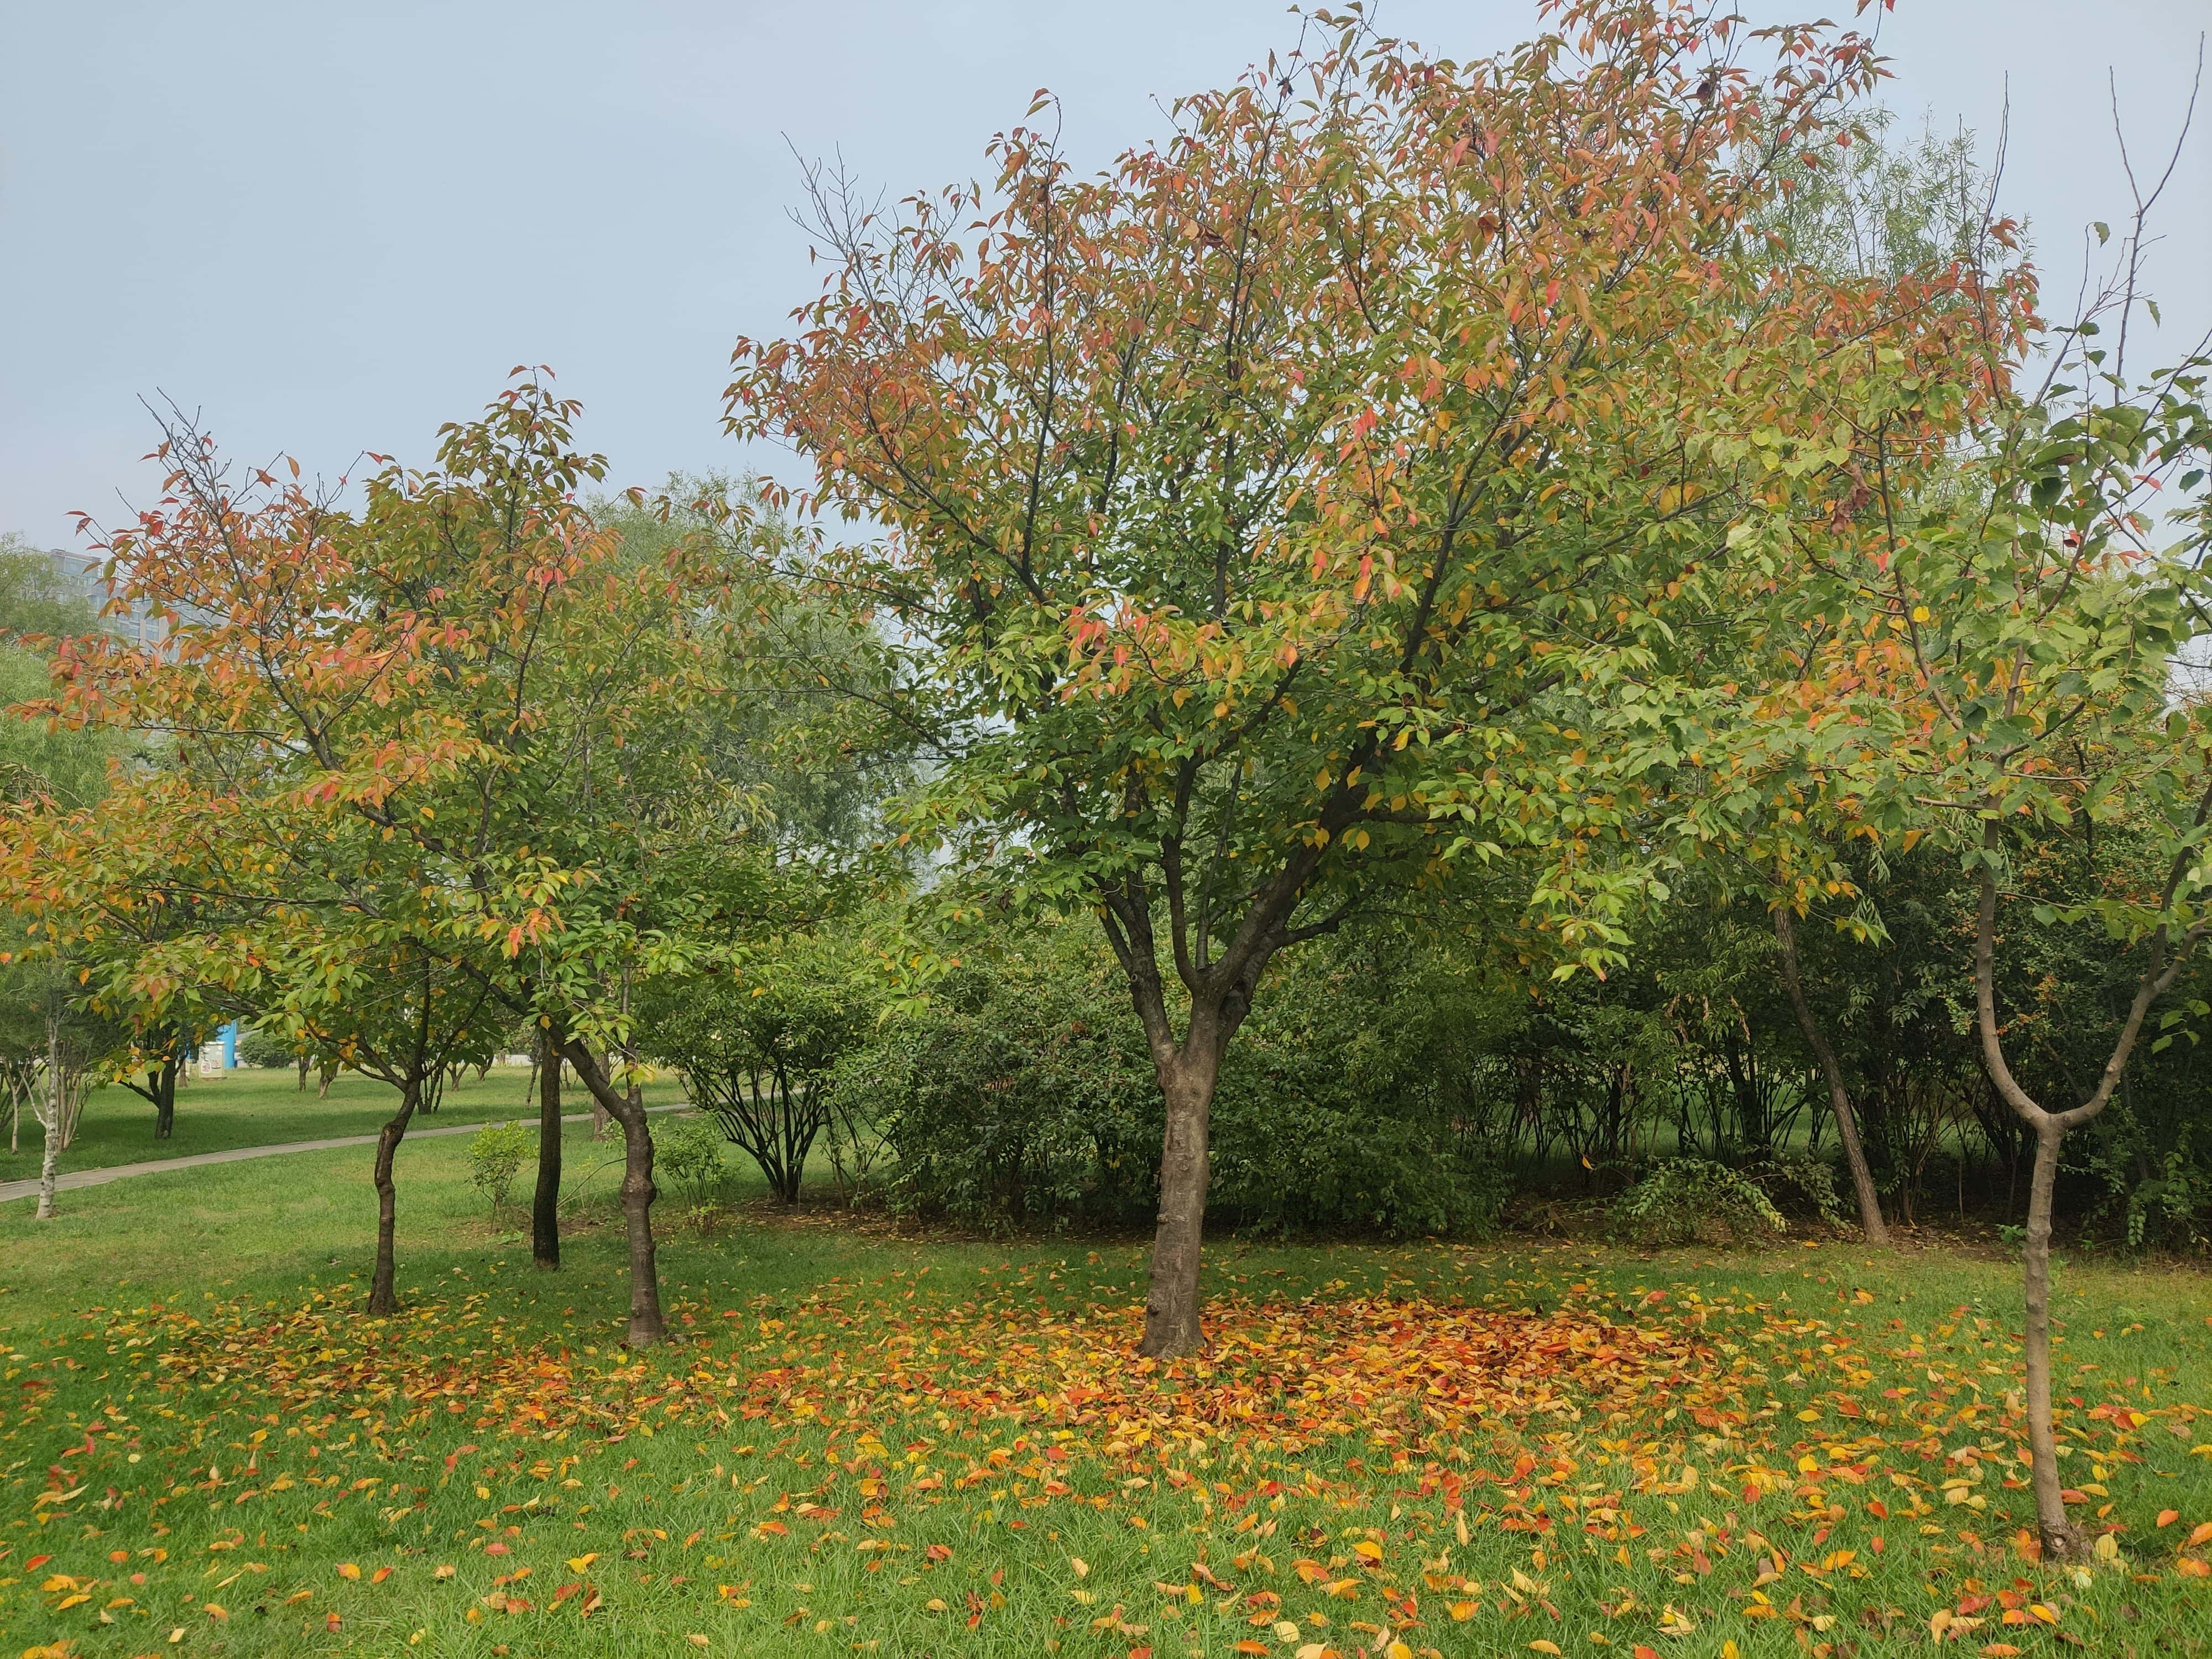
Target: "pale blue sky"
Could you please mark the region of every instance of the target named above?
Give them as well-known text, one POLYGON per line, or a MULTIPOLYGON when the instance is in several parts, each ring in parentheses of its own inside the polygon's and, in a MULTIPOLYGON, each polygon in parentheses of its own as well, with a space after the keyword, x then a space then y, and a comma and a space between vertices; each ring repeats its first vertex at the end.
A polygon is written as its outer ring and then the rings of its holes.
MULTIPOLYGON (((229 451, 257 460, 282 449, 333 472, 366 447, 426 460, 436 424, 478 408, 517 362, 549 362, 586 409, 583 440, 610 456, 617 485, 746 462, 718 428, 731 340, 772 331, 817 281, 787 213, 799 190, 793 155, 841 150, 855 172, 900 194, 976 174, 989 134, 1019 119, 1038 86, 1060 92, 1076 153, 1095 161, 1162 127, 1153 98, 1220 82, 1295 32, 1279 0, 1139 0, 1080 8, 1036 0, 580 4, 556 0, 356 4, 0 0, 0 528, 66 546, 73 507, 118 517, 120 495, 151 496, 150 426, 136 398, 161 390, 201 410, 229 451)), ((1898 108, 1994 135, 2008 73, 2013 118, 2005 205, 2033 218, 2051 286, 2071 289, 2082 224, 2124 216, 2125 194, 2106 106, 2105 68, 2115 70, 2139 166, 2170 146, 2211 0, 1904 0, 1882 25, 1898 108)), ((2166 206, 2150 267, 2173 349, 2212 324, 2212 94, 2208 94, 2166 206)), ((1504 47, 1535 27, 1533 0, 1382 0, 1382 25, 1461 57, 1504 47)), ((1805 13, 1755 0, 1759 18, 1805 13)))

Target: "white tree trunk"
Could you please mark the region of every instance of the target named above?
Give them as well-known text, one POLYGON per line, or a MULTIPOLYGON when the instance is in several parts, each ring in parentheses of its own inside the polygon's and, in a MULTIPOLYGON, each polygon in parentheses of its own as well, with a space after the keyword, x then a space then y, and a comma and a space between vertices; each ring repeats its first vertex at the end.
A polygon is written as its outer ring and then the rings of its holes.
POLYGON ((59 1050, 58 1022, 50 1012, 47 1018, 47 1061, 45 1094, 46 1109, 39 1115, 44 1133, 40 1177, 36 1219, 51 1219, 55 1212, 54 1197, 64 1121, 64 1085, 59 1050))

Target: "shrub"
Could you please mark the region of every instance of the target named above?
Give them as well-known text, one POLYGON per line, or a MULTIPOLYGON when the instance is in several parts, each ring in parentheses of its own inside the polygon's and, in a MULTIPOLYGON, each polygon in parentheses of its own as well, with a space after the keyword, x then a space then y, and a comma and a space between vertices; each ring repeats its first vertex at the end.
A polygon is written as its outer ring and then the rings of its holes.
POLYGON ((641 1002, 643 1050, 681 1072, 694 1104, 713 1114, 725 1137, 750 1155, 777 1198, 787 1204, 798 1202, 811 1149, 828 1123, 823 1081, 872 1026, 874 994, 858 941, 834 934, 787 937, 749 959, 743 976, 724 974, 684 983, 648 987, 641 1002))
POLYGON ((841 1091, 874 1095, 884 1137, 896 1159, 884 1188, 891 1206, 993 1231, 1012 1224, 1134 1220, 1153 1200, 1163 1110, 1134 1017, 1074 927, 1045 927, 1030 941, 957 970, 927 1008, 885 1029, 836 1079, 841 1091))
POLYGON ((653 1136, 656 1167, 692 1188, 695 1202, 703 1202, 708 1186, 720 1177, 724 1170, 723 1153, 724 1138, 714 1123, 705 1116, 684 1115, 666 1125, 653 1136))
POLYGON ((1642 1244, 1741 1243, 1784 1232, 1784 1220, 1764 1192, 1752 1180, 1727 1166, 1703 1159, 1675 1158, 1660 1163, 1615 1200, 1607 1215, 1615 1232, 1642 1244))
MULTIPOLYGON (((892 1206, 990 1229, 1021 1224, 1128 1223, 1149 1219, 1155 1203, 1163 1111, 1147 1046, 1103 941, 1079 923, 1045 928, 1019 946, 963 966, 927 1009, 884 1031, 836 1075, 837 1095, 874 1097, 895 1161, 884 1188, 892 1206)), ((1266 1231, 1360 1231, 1397 1235, 1494 1232, 1510 1181, 1510 1170, 1461 1142, 1455 1079, 1465 1073, 1438 1046, 1440 989, 1394 973, 1389 953, 1357 944, 1316 950, 1285 967, 1230 1051, 1212 1105, 1211 1215, 1227 1224, 1266 1231)))
POLYGON ((237 1058, 242 1065, 258 1067, 289 1068, 297 1064, 298 1056, 291 1038, 280 1031, 258 1027, 241 1032, 237 1043, 237 1058))
POLYGON ((470 1140, 468 1160, 471 1182, 489 1195, 495 1216, 506 1206, 514 1178, 534 1149, 534 1138, 520 1122, 485 1124, 470 1140))
POLYGON ((1772 1159, 1748 1172, 1755 1182, 1779 1208, 1786 1201, 1794 1201, 1827 1224, 1839 1228, 1855 1225, 1855 1218, 1844 1205, 1837 1182, 1835 1168, 1810 1156, 1772 1159))

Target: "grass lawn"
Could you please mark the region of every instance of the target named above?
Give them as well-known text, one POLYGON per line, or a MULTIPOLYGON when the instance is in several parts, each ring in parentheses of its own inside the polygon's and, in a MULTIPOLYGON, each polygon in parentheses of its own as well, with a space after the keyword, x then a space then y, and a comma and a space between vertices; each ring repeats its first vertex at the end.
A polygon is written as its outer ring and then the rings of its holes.
POLYGON ((366 1155, 337 1152, 155 1176, 70 1194, 56 1223, 1 1211, 0 1635, 10 1653, 514 1655, 1180 1655, 1825 1654, 1921 1651, 1939 1631, 1958 1653, 2191 1654, 2212 1649, 2212 1585, 2190 1540, 2212 1512, 2212 1299, 2197 1273, 2074 1261, 2059 1274, 2066 1468, 2084 1515, 2118 1530, 2106 1566, 2048 1571, 2022 1550, 2015 1269, 2001 1260, 1911 1247, 1881 1261, 1846 1245, 1644 1258, 1571 1244, 1304 1249, 1218 1240, 1209 1253, 1208 1354, 1164 1368, 1132 1359, 1144 1252, 1135 1241, 922 1241, 819 1212, 789 1220, 744 1208, 699 1227, 665 1200, 664 1288, 682 1344, 638 1357, 617 1347, 624 1298, 609 1148, 572 1131, 568 1168, 585 1185, 562 1272, 534 1273, 522 1238, 487 1221, 455 1137, 400 1153, 401 1316, 362 1319, 373 1215, 366 1155))
MULTIPOLYGON (((318 1098, 314 1079, 301 1091, 294 1071, 270 1069, 238 1069, 180 1086, 173 1136, 164 1142, 154 1139, 154 1108, 133 1092, 112 1084, 95 1091, 86 1103, 76 1140, 61 1156, 62 1170, 100 1168, 264 1144, 375 1133, 396 1108, 398 1093, 385 1084, 347 1072, 334 1079, 327 1098, 318 1098)), ((438 1112, 416 1120, 423 1127, 536 1115, 528 1067, 496 1066, 481 1080, 471 1072, 447 1091, 438 1112)), ((0 1146, 0 1181, 37 1177, 40 1170, 41 1131, 27 1112, 13 1155, 0 1146)), ((672 1078, 647 1086, 647 1103, 657 1105, 682 1099, 681 1083, 672 1078)), ((591 1102, 581 1085, 571 1079, 564 1090, 564 1110, 587 1111, 591 1102)))

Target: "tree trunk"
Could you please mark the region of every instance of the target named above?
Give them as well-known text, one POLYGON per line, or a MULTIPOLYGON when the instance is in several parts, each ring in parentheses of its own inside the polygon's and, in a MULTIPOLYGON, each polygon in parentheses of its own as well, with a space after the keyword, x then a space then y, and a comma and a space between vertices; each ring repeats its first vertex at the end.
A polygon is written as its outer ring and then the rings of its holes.
POLYGON ((310 1060, 307 1055, 301 1054, 296 1059, 297 1076, 296 1091, 304 1092, 310 1069, 310 1060))
POLYGON ((166 1054, 161 1066, 153 1075, 155 1102, 156 1115, 155 1131, 157 1140, 172 1139, 173 1129, 178 1064, 174 1054, 166 1054))
POLYGON ((2063 1129, 2047 1120, 2038 1129, 2023 1252, 2026 1316, 2026 1379, 2033 1486, 2044 1560, 2055 1561, 2087 1556, 2088 1542, 2067 1517, 2057 1457, 2051 1403, 2051 1363, 2050 1323, 2050 1249, 2056 1176, 2063 1129))
POLYGON ((64 1107, 64 1085, 60 1060, 58 1021, 50 1012, 46 1019, 47 1050, 47 1074, 46 1081, 49 1094, 49 1115, 42 1126, 44 1130, 40 1176, 35 1219, 52 1219, 55 1213, 54 1196, 58 1173, 60 1136, 64 1107))
POLYGON ((1195 1352, 1203 1345, 1199 1285, 1203 1224, 1210 1175, 1210 1108, 1224 1043, 1215 1022, 1194 1013, 1189 1035, 1177 1050, 1155 1060, 1166 1109, 1158 1219, 1140 1352, 1163 1358, 1195 1352))
POLYGON ((539 1029, 540 1066, 539 1070, 540 1116, 538 1170, 532 1211, 532 1263, 540 1269, 555 1270, 560 1267, 557 1206, 562 1175, 562 1138, 561 1074, 564 1024, 556 1018, 539 1029))
POLYGON ((625 1146, 625 1168, 620 1198, 625 1218, 630 1274, 630 1304, 628 1342, 633 1348, 653 1346, 668 1340, 658 1287, 656 1254, 651 1224, 651 1208, 657 1194, 653 1177, 653 1151, 648 1121, 642 1106, 629 1097, 617 1092, 586 1044, 572 1037, 564 1042, 562 1052, 593 1097, 622 1127, 625 1146))
POLYGON ((380 1130, 374 1167, 374 1183, 380 1202, 375 1266, 367 1312, 373 1316, 388 1316, 397 1311, 395 1284, 394 1240, 396 1227, 396 1201, 392 1168, 396 1152, 406 1131, 419 1099, 420 1080, 411 1079, 404 1089, 401 1108, 380 1130))
POLYGON ((1784 902, 1773 912, 1779 960, 1785 987, 1802 1034, 1821 1070, 1855 1189, 1866 1243, 1886 1249, 1891 1242, 1857 1130, 1856 1119, 1837 1055, 1817 1020, 1803 988, 1789 902, 1784 902))

